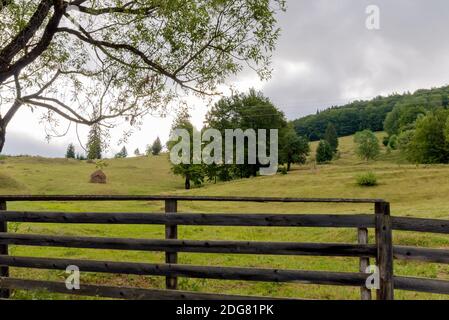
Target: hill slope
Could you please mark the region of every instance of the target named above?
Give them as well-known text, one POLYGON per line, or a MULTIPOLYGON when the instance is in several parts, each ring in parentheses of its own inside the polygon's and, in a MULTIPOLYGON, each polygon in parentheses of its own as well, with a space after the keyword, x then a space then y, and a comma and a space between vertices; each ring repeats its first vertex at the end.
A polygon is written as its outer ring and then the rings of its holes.
MULTIPOLYGON (((14 183, 0 184, 0 193, 59 194, 174 194, 236 196, 329 197, 363 197, 384 198, 392 203, 392 215, 427 217, 449 219, 449 166, 416 166, 403 163, 398 154, 383 154, 377 162, 366 163, 355 158, 353 151, 353 136, 340 139, 341 158, 329 165, 315 167, 312 163, 297 168, 286 176, 261 177, 216 184, 209 184, 202 188, 184 191, 182 178, 171 175, 167 156, 145 158, 109 160, 109 166, 105 170, 110 179, 108 185, 93 185, 88 183, 88 175, 95 169, 94 165, 81 162, 58 159, 23 158, 8 158, 0 163, 0 177, 14 183), (381 184, 374 188, 360 188, 355 183, 355 175, 369 170, 377 173, 381 184)), ((179 239, 269 241, 324 242, 355 243, 357 230, 349 229, 245 228, 198 227, 179 227, 179 239)), ((295 284, 257 283, 210 280, 189 280, 181 278, 180 289, 211 292, 321 299, 358 299, 359 289, 295 284)), ((179 254, 179 263, 206 265, 251 266, 309 270, 358 271, 358 260, 350 258, 251 256, 245 255, 179 254)), ((372 213, 371 205, 283 204, 204 203, 181 202, 178 209, 183 212, 300 213, 372 213)), ((164 238, 163 226, 120 226, 28 224, 10 224, 10 229, 21 233, 142 238, 164 238)), ((85 250, 54 248, 11 247, 11 255, 74 258, 120 261, 164 262, 164 254, 147 252, 116 252, 108 250, 85 250)), ((17 203, 9 204, 9 209, 31 210, 158 212, 163 212, 163 202, 90 203, 17 203)), ((131 286, 162 288, 165 282, 159 277, 114 276, 94 274, 82 274, 82 281, 101 284, 125 284, 131 286)), ((399 262, 394 265, 396 274, 449 279, 449 270, 445 265, 399 262)), ((449 248, 448 236, 395 232, 396 244, 449 248)), ((65 274, 51 271, 15 269, 11 270, 14 277, 62 280, 65 274)), ((41 292, 37 293, 16 292, 16 298, 49 298, 62 297, 41 292)), ((397 298, 448 298, 444 296, 403 292, 398 292, 397 298)), ((372 244, 374 240, 371 232, 369 240, 372 244)))

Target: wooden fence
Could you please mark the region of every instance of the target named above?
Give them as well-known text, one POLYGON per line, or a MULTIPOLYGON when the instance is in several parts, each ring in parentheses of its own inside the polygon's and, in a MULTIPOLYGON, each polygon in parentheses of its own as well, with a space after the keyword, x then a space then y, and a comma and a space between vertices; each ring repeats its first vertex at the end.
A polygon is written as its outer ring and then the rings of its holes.
POLYGON ((360 287, 362 300, 371 300, 371 291, 366 288, 365 283, 368 276, 365 271, 370 264, 369 259, 374 257, 380 273, 380 286, 376 295, 379 300, 393 300, 395 289, 445 294, 449 294, 449 281, 396 276, 393 272, 393 259, 412 260, 440 263, 449 263, 449 250, 393 246, 392 230, 449 234, 449 221, 398 217, 391 217, 389 203, 379 199, 314 199, 290 198, 221 197, 159 196, 0 196, 0 298, 9 298, 11 289, 30 290, 42 289, 58 293, 111 298, 134 299, 254 299, 258 298, 191 292, 177 290, 177 277, 273 282, 281 282, 360 287), (358 244, 316 243, 178 240, 177 231, 178 225, 191 226, 303 227, 336 228, 356 228, 358 233, 358 244), (360 272, 333 272, 210 266, 181 265, 177 263, 177 252, 277 255, 355 257, 360 258, 360 272), (307 202, 326 203, 365 203, 374 205, 374 214, 207 214, 177 213, 178 201, 207 201, 303 203, 307 202), (90 285, 82 284, 80 290, 68 290, 64 283, 9 277, 9 267, 65 270, 70 265, 77 265, 82 272, 94 272, 118 274, 164 276, 166 280, 166 290, 90 285), (165 225, 165 240, 39 235, 8 233, 7 222, 81 224, 122 224, 165 225), (8 256, 8 245, 151 251, 165 252, 165 264, 138 263, 8 256), (30 212, 7 211, 7 203, 16 201, 165 201, 165 213, 104 213, 30 212), (368 244, 368 229, 375 229, 375 244, 368 244))

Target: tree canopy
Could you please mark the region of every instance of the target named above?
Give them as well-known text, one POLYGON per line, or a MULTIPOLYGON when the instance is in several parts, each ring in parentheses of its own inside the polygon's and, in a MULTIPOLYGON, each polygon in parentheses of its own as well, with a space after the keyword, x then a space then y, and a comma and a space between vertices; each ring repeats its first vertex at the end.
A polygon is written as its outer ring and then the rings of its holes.
POLYGON ((365 130, 357 133, 354 137, 354 141, 356 144, 356 154, 362 159, 367 161, 375 159, 379 155, 380 151, 379 140, 373 132, 369 130, 365 130))
POLYGON ((420 118, 416 121, 414 130, 403 131, 399 137, 400 145, 408 160, 415 163, 423 163, 427 164, 440 163, 449 163, 449 110, 439 110, 434 112, 430 112, 420 118))
MULTIPOLYGON (((248 129, 254 130, 258 140, 258 129, 264 129, 266 130, 275 129, 279 130, 279 151, 282 151, 282 139, 287 129, 287 122, 283 113, 266 97, 260 92, 252 89, 247 93, 237 93, 229 97, 224 97, 215 104, 206 116, 206 128, 212 128, 218 130, 224 137, 226 129, 240 129, 244 131, 248 129)), ((224 164, 213 167, 217 170, 213 172, 218 176, 220 180, 228 180, 238 178, 246 178, 257 175, 262 165, 258 162, 255 164, 251 164, 247 161, 248 149, 248 143, 245 141, 245 164, 224 164)), ((223 153, 225 148, 223 140, 223 153)), ((215 176, 210 178, 215 180, 215 176)), ((269 149, 269 142, 267 146, 269 149)))
POLYGON ((290 125, 282 138, 282 148, 280 152, 280 163, 287 163, 287 171, 291 171, 291 164, 295 163, 298 164, 302 164, 306 163, 307 157, 310 152, 310 148, 309 141, 304 137, 299 137, 296 132, 290 125))
POLYGON ((0 92, 2 103, 5 107, 0 116, 0 152, 5 142, 6 128, 18 110, 24 106, 40 111, 45 123, 54 128, 62 125, 59 120, 64 119, 64 124, 73 123, 90 125, 97 123, 108 126, 114 125, 113 119, 122 118, 131 126, 138 126, 142 116, 163 108, 183 91, 202 95, 215 93, 217 86, 229 76, 238 73, 247 62, 263 79, 270 75, 269 60, 279 34, 277 23, 277 11, 285 9, 285 0, 200 0, 192 1, 178 0, 106 1, 84 0, 2 0, 0 8, 0 92))
POLYGON ((190 120, 190 116, 187 110, 181 110, 177 117, 174 121, 172 125, 171 132, 171 138, 167 145, 170 152, 176 152, 173 149, 175 145, 179 143, 183 139, 180 137, 176 140, 172 139, 174 134, 175 130, 181 129, 186 130, 189 134, 189 144, 190 152, 188 152, 189 159, 189 163, 180 163, 176 164, 171 161, 172 170, 175 175, 179 175, 183 177, 185 182, 185 189, 191 189, 191 182, 193 182, 195 186, 200 186, 203 182, 205 178, 204 164, 193 164, 194 153, 190 150, 193 150, 193 135, 196 130, 192 124, 190 120))

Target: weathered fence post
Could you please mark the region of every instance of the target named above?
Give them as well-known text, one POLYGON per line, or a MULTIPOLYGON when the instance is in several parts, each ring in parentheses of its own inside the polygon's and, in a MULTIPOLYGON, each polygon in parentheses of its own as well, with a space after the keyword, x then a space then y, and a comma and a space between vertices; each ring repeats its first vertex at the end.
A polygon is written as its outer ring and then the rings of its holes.
MULTIPOLYGON (((10 297, 10 290, 8 289, 1 289, 0 287, 0 298, 5 299, 9 299, 10 297)), ((9 277, 9 268, 5 266, 6 267, 0 267, 0 277, 9 277)), ((0 245, 0 255, 8 255, 8 245, 4 244, 6 245, 0 245)), ((0 220, 0 232, 2 232, 6 233, 7 231, 7 222, 1 222, 0 220)), ((0 211, 6 211, 7 209, 6 202, 4 201, 0 201, 0 211)))
MULTIPOLYGON (((368 229, 364 228, 358 228, 358 244, 367 245, 368 243, 368 229)), ((366 287, 367 286, 363 286, 360 288, 361 292, 361 300, 372 300, 372 297, 371 290, 366 287)), ((369 261, 369 257, 361 257, 359 263, 360 272, 365 273, 370 264, 369 261)))
MULTIPOLYGON (((165 239, 177 239, 177 235, 178 231, 177 225, 165 225, 165 239)), ((165 212, 168 214, 175 214, 177 211, 177 200, 171 199, 165 201, 165 212)), ((177 289, 177 277, 166 277, 166 288, 174 290, 177 289)), ((166 263, 171 264, 177 264, 177 252, 166 252, 166 263)))
POLYGON ((390 204, 386 202, 376 202, 375 207, 376 235, 377 255, 377 265, 379 269, 380 277, 380 289, 377 290, 377 300, 393 300, 394 298, 393 258, 392 229, 392 225, 390 213, 390 204))

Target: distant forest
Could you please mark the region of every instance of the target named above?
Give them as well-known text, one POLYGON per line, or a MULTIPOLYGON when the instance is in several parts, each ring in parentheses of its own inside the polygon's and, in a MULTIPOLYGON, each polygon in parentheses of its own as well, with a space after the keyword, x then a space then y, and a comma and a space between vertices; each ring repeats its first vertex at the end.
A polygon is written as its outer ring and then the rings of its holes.
MULTIPOLYGON (((333 123, 337 130, 338 136, 348 136, 365 129, 369 129, 373 131, 383 131, 385 119, 394 109, 398 110, 401 109, 416 110, 418 108, 428 110, 443 108, 447 109, 449 104, 449 86, 439 88, 425 89, 418 90, 413 93, 408 92, 403 94, 393 94, 387 97, 380 96, 368 101, 357 101, 341 106, 332 107, 323 111, 319 111, 314 115, 310 115, 293 121, 294 127, 299 135, 308 137, 309 140, 314 141, 320 140, 324 137, 326 129, 329 123, 333 123)), ((415 112, 409 116, 416 117, 415 112)))

